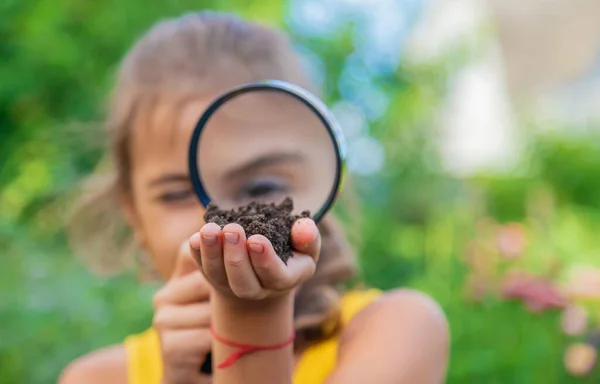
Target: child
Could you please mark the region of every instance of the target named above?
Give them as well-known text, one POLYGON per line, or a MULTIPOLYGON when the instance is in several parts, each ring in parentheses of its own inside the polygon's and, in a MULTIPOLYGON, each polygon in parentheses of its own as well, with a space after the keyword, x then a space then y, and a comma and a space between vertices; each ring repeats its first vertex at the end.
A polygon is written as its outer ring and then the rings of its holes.
MULTIPOLYGON (((298 253, 285 265, 277 258, 267 238, 257 235, 247 238, 239 225, 228 225, 222 230, 216 225, 203 223, 204 209, 195 196, 188 178, 186 157, 191 131, 203 110, 215 96, 233 86, 269 78, 281 79, 312 89, 286 38, 272 30, 222 14, 196 13, 159 23, 137 42, 122 62, 107 126, 111 142, 115 175, 105 189, 95 187, 96 195, 87 197, 74 228, 81 233, 105 222, 100 216, 110 204, 108 198, 118 203, 146 260, 166 283, 155 295, 153 326, 144 332, 127 338, 124 343, 96 351, 71 363, 60 377, 60 384, 103 383, 155 384, 204 383, 303 383, 443 383, 448 356, 448 330, 444 315, 437 305, 424 294, 403 289, 384 293, 374 290, 341 292, 338 287, 354 275, 355 268, 349 246, 330 214, 316 227, 311 219, 298 220, 292 230, 292 241, 298 253), (202 374, 199 369, 210 350, 214 364, 213 377, 202 374), (240 343, 268 348, 236 356, 240 343)), ((102 254, 103 260, 124 262, 117 252, 102 254)), ((89 244, 101 233, 86 233, 89 244)))

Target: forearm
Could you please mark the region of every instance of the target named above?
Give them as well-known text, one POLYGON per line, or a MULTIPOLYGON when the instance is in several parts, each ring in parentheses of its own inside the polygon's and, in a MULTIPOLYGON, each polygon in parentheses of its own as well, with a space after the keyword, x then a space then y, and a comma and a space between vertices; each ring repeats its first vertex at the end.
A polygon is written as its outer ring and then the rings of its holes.
MULTIPOLYGON (((212 322, 215 333, 226 340, 241 344, 261 346, 266 346, 279 344, 290 338, 293 332, 293 295, 288 295, 284 298, 276 299, 269 303, 249 303, 246 307, 242 307, 228 298, 218 297, 212 298, 213 312, 212 322)), ((231 366, 224 368, 214 368, 214 384, 235 384, 239 383, 252 384, 280 384, 291 383, 294 366, 293 361, 293 345, 270 351, 259 351, 243 356, 231 366)), ((229 346, 213 338, 213 352, 214 364, 218 365, 236 352, 237 348, 229 346)))

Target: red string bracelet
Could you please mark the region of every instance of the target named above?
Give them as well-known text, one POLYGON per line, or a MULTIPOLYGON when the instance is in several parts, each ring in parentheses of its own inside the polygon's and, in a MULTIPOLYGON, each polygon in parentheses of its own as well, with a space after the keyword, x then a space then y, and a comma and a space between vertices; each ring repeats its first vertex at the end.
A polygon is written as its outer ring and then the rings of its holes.
POLYGON ((233 353, 223 362, 216 366, 220 369, 226 368, 231 366, 239 359, 243 356, 249 354, 259 351, 264 351, 281 349, 286 347, 294 342, 295 338, 295 333, 292 333, 291 337, 282 343, 268 346, 264 346, 248 345, 238 343, 224 339, 221 336, 217 335, 213 327, 211 325, 210 329, 212 336, 218 341, 228 346, 238 348, 238 350, 233 353))

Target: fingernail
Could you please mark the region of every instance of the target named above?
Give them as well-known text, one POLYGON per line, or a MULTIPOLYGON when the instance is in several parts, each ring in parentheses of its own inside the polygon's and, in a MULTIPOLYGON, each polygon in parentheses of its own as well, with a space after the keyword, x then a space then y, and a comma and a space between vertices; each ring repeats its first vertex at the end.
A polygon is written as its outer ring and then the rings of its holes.
POLYGON ((238 243, 239 238, 239 234, 236 233, 226 232, 224 235, 226 242, 232 245, 234 245, 238 243))
POLYGON ((264 252, 264 248, 261 244, 251 243, 247 245, 251 253, 257 254, 261 254, 264 252))
POLYGON ((319 234, 319 230, 314 221, 310 219, 305 218, 297 220, 299 224, 308 227, 312 227, 312 229, 315 232, 312 238, 304 243, 305 244, 300 244, 302 249, 306 248, 311 244, 318 238, 319 234))
POLYGON ((200 249, 200 244, 201 242, 199 233, 195 233, 191 236, 190 241, 190 245, 193 249, 198 250, 200 249))
POLYGON ((313 220, 306 218, 301 218, 303 219, 299 219, 298 222, 299 224, 307 227, 311 227, 318 230, 318 228, 313 220))
POLYGON ((205 244, 211 246, 215 244, 216 244, 217 239, 216 236, 210 235, 203 235, 202 238, 205 244))

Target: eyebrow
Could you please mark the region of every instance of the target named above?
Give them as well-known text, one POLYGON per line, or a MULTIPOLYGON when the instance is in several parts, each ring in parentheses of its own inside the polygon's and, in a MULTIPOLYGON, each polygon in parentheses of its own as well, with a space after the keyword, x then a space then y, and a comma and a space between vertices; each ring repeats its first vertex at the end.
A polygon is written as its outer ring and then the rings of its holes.
POLYGON ((150 181, 148 184, 149 187, 153 187, 158 186, 164 184, 180 182, 190 182, 190 177, 186 174, 169 173, 161 176, 155 179, 150 181))
POLYGON ((246 173, 275 164, 293 162, 301 162, 305 160, 303 156, 299 153, 281 152, 283 153, 271 153, 258 157, 243 165, 228 171, 225 176, 227 178, 233 178, 245 175, 246 173))

